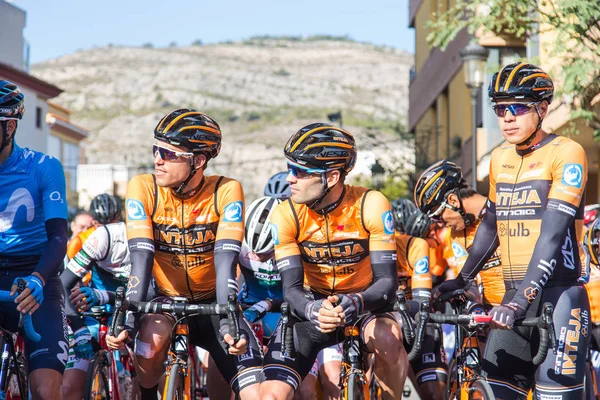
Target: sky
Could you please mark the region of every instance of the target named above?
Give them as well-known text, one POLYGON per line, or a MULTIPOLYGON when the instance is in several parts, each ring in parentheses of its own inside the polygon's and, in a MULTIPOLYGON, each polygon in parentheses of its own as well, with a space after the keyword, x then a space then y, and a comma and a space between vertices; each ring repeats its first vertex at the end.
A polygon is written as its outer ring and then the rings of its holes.
POLYGON ((414 31, 408 28, 408 0, 211 0, 173 0, 169 1, 147 0, 106 0, 102 1, 82 0, 8 0, 27 12, 26 28, 24 34, 31 46, 30 59, 34 63, 72 53, 79 49, 86 49, 109 44, 139 46, 145 43, 151 43, 156 47, 168 46, 172 41, 180 45, 188 45, 198 38, 205 43, 241 40, 256 35, 297 35, 306 36, 318 34, 347 35, 356 40, 394 47, 414 53, 414 31))

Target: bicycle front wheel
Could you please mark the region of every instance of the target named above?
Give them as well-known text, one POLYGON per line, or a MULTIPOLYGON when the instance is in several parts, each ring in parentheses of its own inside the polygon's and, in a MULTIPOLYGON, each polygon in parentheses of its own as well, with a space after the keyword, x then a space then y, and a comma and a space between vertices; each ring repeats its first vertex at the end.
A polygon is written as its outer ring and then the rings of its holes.
POLYGON ((488 382, 484 379, 476 379, 472 384, 469 390, 469 400, 495 400, 495 397, 491 388, 488 382))
POLYGON ((163 399, 168 400, 184 400, 184 392, 185 388, 183 375, 182 364, 176 363, 171 366, 169 373, 166 378, 165 383, 165 395, 163 399))
POLYGON ((366 398, 365 393, 365 386, 358 374, 352 372, 349 376, 343 391, 343 400, 363 400, 366 398))
POLYGON ((104 352, 105 351, 100 351, 94 356, 90 362, 87 373, 85 390, 84 395, 84 400, 109 400, 110 398, 108 361, 104 352))

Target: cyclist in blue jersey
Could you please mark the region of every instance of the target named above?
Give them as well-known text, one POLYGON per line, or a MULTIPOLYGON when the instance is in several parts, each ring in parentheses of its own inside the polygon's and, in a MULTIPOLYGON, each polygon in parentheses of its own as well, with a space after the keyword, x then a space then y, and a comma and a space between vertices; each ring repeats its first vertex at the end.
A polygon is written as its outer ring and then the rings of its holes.
POLYGON ((16 278, 23 278, 27 283, 26 289, 16 298, 17 308, 9 304, 0 305, 0 322, 3 328, 13 331, 17 330, 19 312, 32 314, 34 326, 41 336, 41 341, 36 343, 25 338, 25 349, 28 363, 30 390, 33 399, 56 399, 61 397, 60 385, 68 354, 67 334, 62 285, 57 275, 65 255, 68 236, 67 221, 66 185, 63 168, 59 160, 42 153, 19 147, 14 139, 18 123, 24 113, 24 97, 17 86, 3 79, 0 83, 0 188, 0 270, 0 290, 11 290, 16 293, 16 278))

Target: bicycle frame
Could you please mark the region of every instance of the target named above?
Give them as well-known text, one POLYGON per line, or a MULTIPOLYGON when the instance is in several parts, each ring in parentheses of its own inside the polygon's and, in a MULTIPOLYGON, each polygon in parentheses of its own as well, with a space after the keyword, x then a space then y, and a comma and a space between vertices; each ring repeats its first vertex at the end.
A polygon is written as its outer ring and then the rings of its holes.
POLYGON ((363 355, 361 349, 360 329, 356 326, 349 326, 344 328, 345 337, 343 344, 343 348, 342 367, 340 373, 340 377, 339 386, 343 396, 345 396, 345 390, 347 387, 348 381, 351 375, 356 375, 358 379, 357 380, 362 386, 365 399, 369 397, 368 382, 366 375, 363 369, 363 355))
MULTIPOLYGON (((0 327, 0 336, 2 339, 2 355, 0 359, 0 390, 2 393, 2 398, 5 398, 8 389, 9 381, 9 368, 14 370, 18 368, 17 361, 17 349, 23 349, 23 338, 17 334, 17 338, 14 342, 12 333, 0 327)), ((19 390, 24 386, 24 382, 21 381, 21 377, 17 372, 16 376, 19 390)), ((26 399, 29 394, 19 393, 21 395, 21 399, 26 399)))

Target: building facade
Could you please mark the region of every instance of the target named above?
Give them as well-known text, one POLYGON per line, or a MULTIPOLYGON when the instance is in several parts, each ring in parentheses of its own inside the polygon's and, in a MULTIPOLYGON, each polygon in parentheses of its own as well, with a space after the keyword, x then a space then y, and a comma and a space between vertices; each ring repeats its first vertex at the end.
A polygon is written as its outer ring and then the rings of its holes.
MULTIPOLYGON (((457 0, 409 0, 409 26, 415 29, 415 64, 410 83, 408 129, 414 134, 417 145, 416 164, 418 170, 423 170, 436 161, 448 158, 460 165, 467 180, 471 181, 472 157, 471 143, 472 138, 470 90, 465 83, 460 52, 472 39, 488 49, 487 70, 486 79, 478 96, 476 112, 477 136, 477 166, 478 190, 482 193, 488 193, 489 156, 491 152, 504 141, 487 95, 487 91, 492 75, 504 65, 521 60, 533 60, 551 75, 561 63, 552 54, 552 45, 555 38, 550 31, 526 40, 509 36, 479 35, 475 38, 462 30, 444 51, 430 46, 426 39, 429 32, 425 25, 438 13, 444 12, 455 4, 457 0)), ((598 164, 600 147, 593 139, 592 130, 581 121, 570 121, 570 108, 559 101, 554 101, 542 127, 546 130, 560 134, 565 133, 567 125, 571 122, 577 125, 580 134, 572 137, 587 150, 589 165, 589 180, 586 198, 587 203, 600 203, 598 188, 598 164)), ((558 87, 561 83, 555 79, 558 87)))

